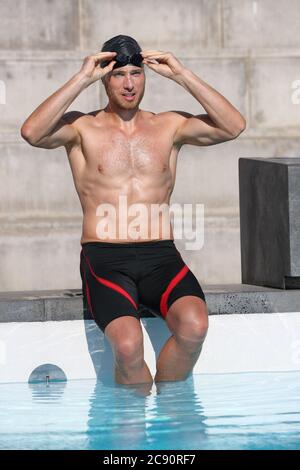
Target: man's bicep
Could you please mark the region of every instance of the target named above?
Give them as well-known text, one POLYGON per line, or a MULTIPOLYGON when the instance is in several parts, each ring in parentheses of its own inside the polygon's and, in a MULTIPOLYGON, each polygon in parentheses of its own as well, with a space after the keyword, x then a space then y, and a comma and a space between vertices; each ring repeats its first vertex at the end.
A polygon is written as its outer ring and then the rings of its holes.
POLYGON ((64 114, 50 134, 41 139, 33 145, 42 148, 52 149, 67 145, 68 144, 73 142, 80 141, 80 135, 74 123, 75 121, 82 113, 74 111, 71 111, 64 114))
POLYGON ((227 132, 217 127, 208 115, 209 114, 192 115, 192 114, 180 111, 181 112, 176 112, 178 117, 177 128, 174 137, 174 144, 187 144, 201 146, 213 145, 230 140, 234 137, 227 132))

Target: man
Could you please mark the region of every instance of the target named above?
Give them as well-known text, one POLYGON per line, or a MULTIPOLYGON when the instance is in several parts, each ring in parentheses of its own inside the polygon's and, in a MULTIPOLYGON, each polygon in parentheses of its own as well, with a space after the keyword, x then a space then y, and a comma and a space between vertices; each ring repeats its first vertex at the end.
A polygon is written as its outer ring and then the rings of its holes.
POLYGON ((245 119, 224 97, 188 69, 170 52, 147 50, 143 51, 135 40, 129 36, 119 35, 105 42, 100 53, 86 57, 79 72, 40 105, 23 124, 20 135, 33 146, 51 149, 64 146, 68 156, 76 188, 83 210, 83 222, 80 272, 83 284, 83 295, 93 317, 110 342, 115 357, 115 380, 121 384, 152 384, 153 380, 148 367, 144 360, 143 337, 138 308, 144 306, 163 318, 172 334, 160 352, 157 362, 156 382, 185 380, 191 372, 199 356, 208 328, 208 313, 204 294, 196 278, 184 262, 174 243, 172 228, 151 212, 152 204, 168 204, 175 183, 177 155, 183 144, 205 146, 234 139, 245 129, 245 119), (157 73, 176 82, 195 97, 208 113, 196 116, 185 112, 168 111, 156 114, 138 108, 145 91, 145 65, 157 73), (109 101, 105 108, 87 113, 65 111, 84 88, 100 79, 104 85, 109 101), (140 220, 141 236, 137 238, 132 226, 127 227, 133 216, 131 209, 137 202, 145 209, 140 220), (125 198, 130 213, 110 211, 109 208, 119 209, 125 198), (108 235, 103 226, 111 227, 108 235), (170 230, 165 236, 166 224, 170 230))

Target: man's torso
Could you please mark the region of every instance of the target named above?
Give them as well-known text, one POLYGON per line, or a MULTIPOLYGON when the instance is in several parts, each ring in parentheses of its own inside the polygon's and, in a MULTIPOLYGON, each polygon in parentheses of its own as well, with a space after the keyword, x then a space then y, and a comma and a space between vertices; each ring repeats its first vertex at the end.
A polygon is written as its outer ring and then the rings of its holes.
POLYGON ((74 124, 78 130, 81 138, 77 143, 66 147, 75 185, 83 211, 83 226, 81 243, 93 241, 124 242, 141 241, 153 239, 173 239, 173 234, 167 210, 159 214, 158 205, 163 204, 168 205, 175 182, 177 158, 181 146, 173 145, 173 139, 178 123, 175 113, 169 112, 156 114, 140 110, 138 124, 131 134, 112 124, 109 114, 101 110, 86 114, 80 113, 74 124), (133 204, 141 204, 134 212, 133 204))

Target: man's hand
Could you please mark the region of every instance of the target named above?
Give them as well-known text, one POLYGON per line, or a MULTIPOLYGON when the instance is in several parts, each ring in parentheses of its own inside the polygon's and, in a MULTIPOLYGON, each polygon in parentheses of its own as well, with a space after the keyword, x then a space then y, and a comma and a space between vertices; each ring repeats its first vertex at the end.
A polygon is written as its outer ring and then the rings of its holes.
POLYGON ((112 59, 116 56, 117 52, 101 52, 94 55, 87 56, 84 60, 79 74, 83 76, 87 79, 87 86, 94 82, 100 79, 105 75, 112 70, 114 65, 116 61, 112 59), (106 61, 111 60, 107 66, 103 68, 99 67, 99 65, 102 61, 106 61))
POLYGON ((151 69, 163 76, 171 79, 175 79, 186 69, 175 56, 170 52, 166 52, 151 50, 141 51, 141 54, 144 58, 143 62, 151 69))

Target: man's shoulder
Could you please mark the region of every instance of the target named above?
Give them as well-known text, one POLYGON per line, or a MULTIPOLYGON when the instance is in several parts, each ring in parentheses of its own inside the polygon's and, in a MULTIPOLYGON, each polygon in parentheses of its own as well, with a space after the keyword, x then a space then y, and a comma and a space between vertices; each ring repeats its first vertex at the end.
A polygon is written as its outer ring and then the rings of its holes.
POLYGON ((64 120, 69 121, 71 122, 76 120, 82 116, 86 114, 84 113, 79 111, 75 111, 76 110, 72 111, 67 111, 63 116, 64 120))
POLYGON ((145 110, 140 110, 146 118, 147 117, 154 117, 160 119, 175 119, 181 114, 179 113, 188 114, 190 113, 185 113, 181 111, 164 111, 156 113, 151 111, 145 110))
POLYGON ((78 130, 82 130, 87 126, 88 126, 93 122, 94 118, 98 116, 103 110, 98 109, 87 113, 82 112, 78 111, 70 111, 64 114, 63 117, 64 121, 68 123, 69 124, 73 124, 78 130))
POLYGON ((165 111, 157 114, 157 116, 161 118, 162 119, 168 120, 175 123, 177 122, 181 122, 187 118, 194 116, 192 114, 184 111, 176 110, 171 110, 169 111, 165 111))
POLYGON ((69 111, 64 114, 63 117, 66 120, 74 122, 74 121, 79 120, 85 120, 90 117, 95 117, 99 114, 104 111, 103 109, 100 109, 92 111, 86 113, 79 111, 69 111))
POLYGON ((169 116, 174 119, 179 119, 183 117, 187 118, 192 116, 192 114, 188 112, 179 110, 173 110, 165 112, 168 113, 169 116))
POLYGON ((78 111, 69 111, 65 113, 64 114, 62 117, 63 122, 67 124, 70 124, 76 127, 81 121, 82 119, 85 115, 85 113, 78 111))

